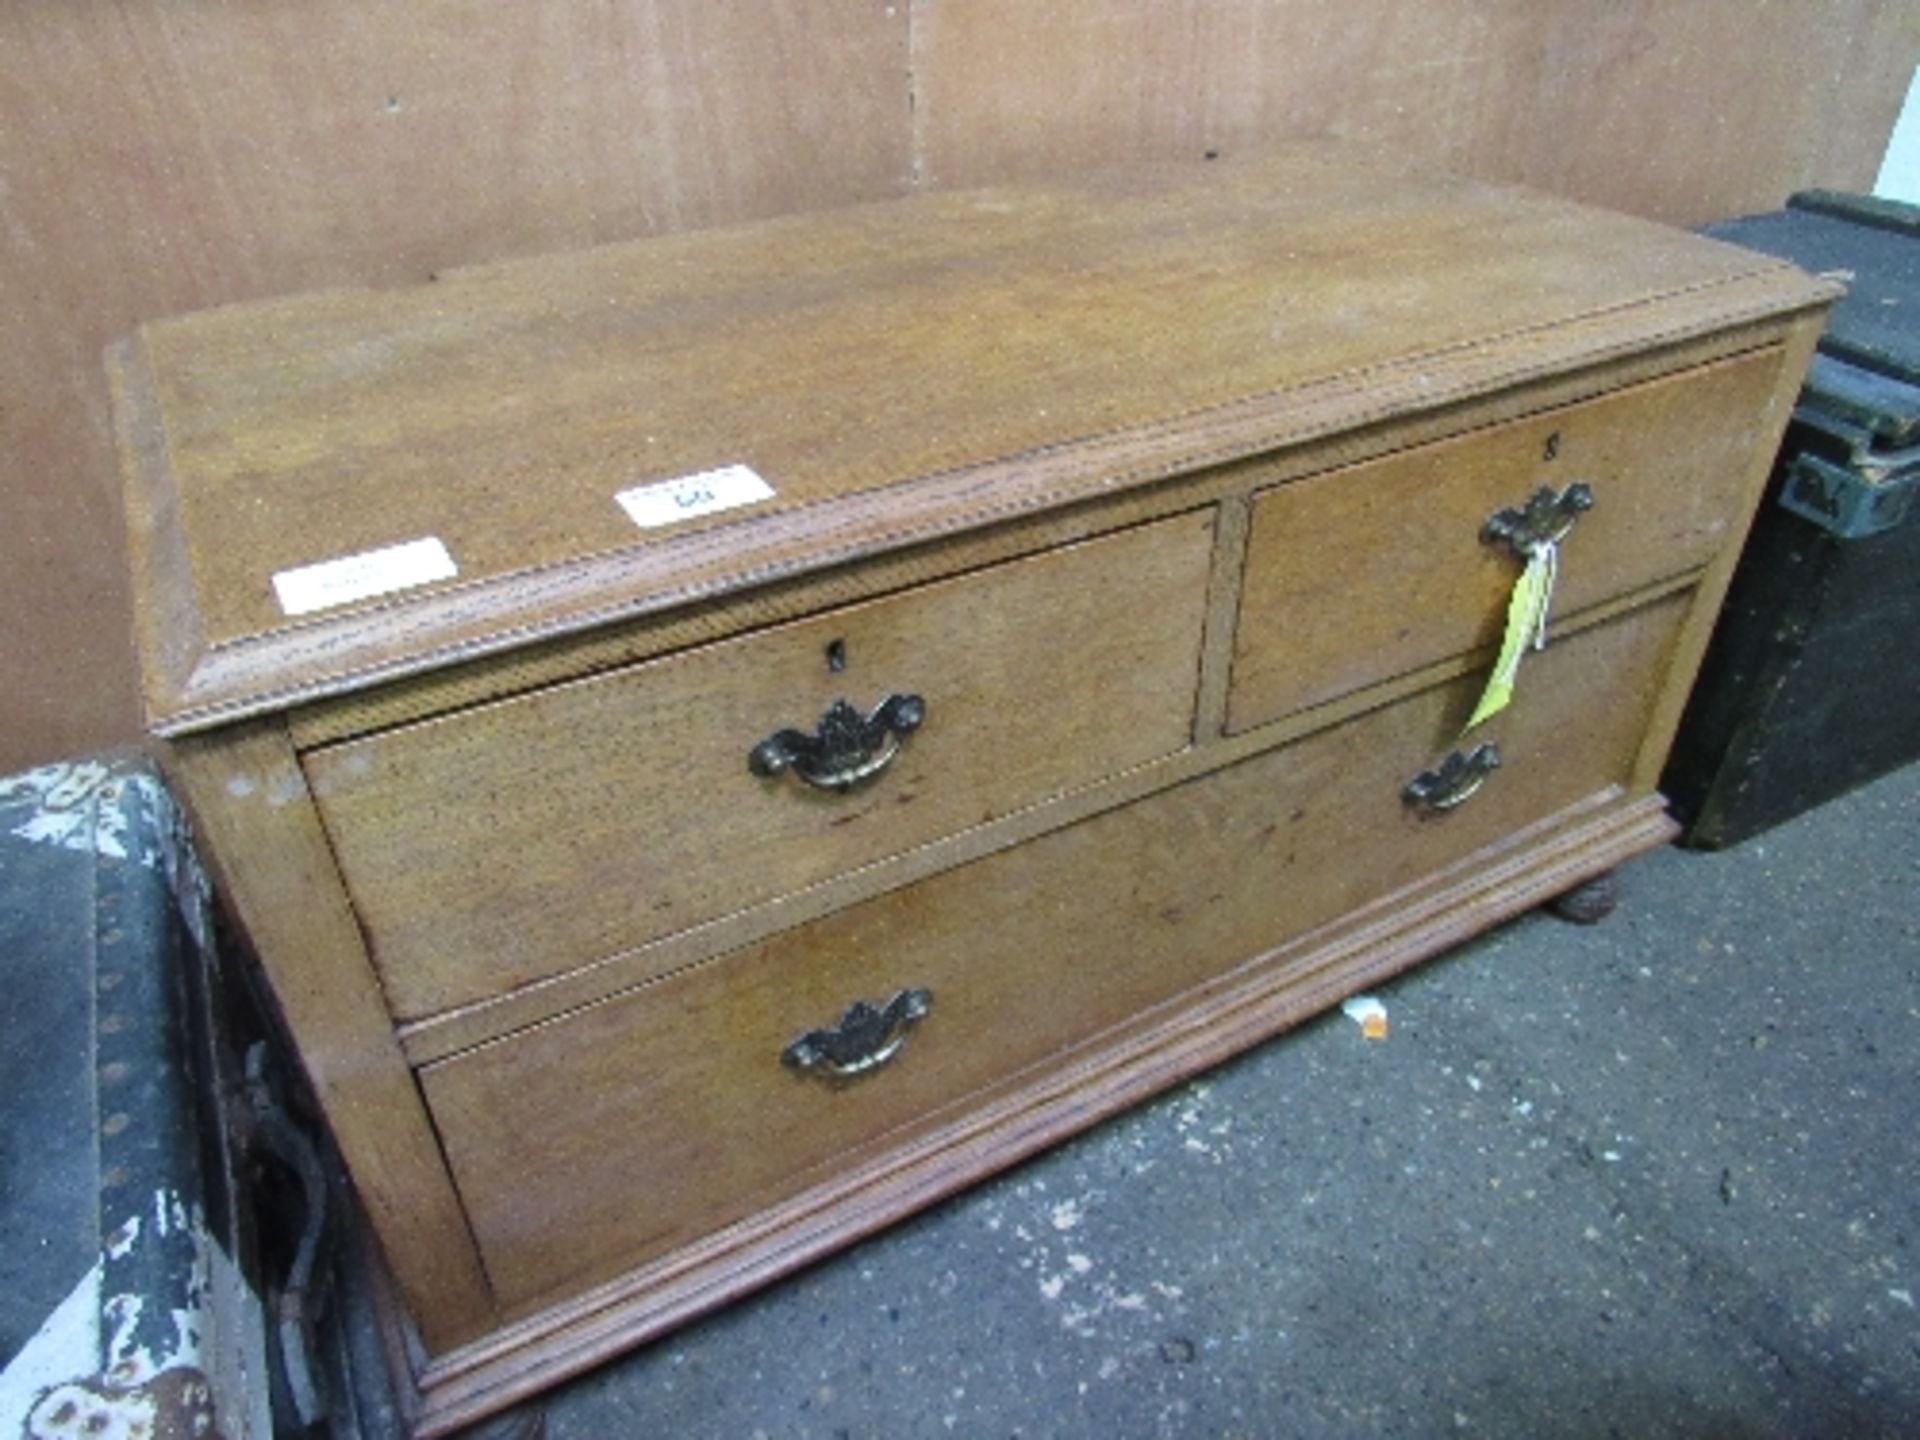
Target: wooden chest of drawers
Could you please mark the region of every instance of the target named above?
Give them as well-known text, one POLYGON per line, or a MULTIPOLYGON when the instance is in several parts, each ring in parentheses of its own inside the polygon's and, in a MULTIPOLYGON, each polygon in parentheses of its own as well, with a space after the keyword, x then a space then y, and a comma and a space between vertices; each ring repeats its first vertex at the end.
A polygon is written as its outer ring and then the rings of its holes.
POLYGON ((468 271, 404 293, 326 293, 154 324, 112 353, 151 721, 315 1085, 416 1328, 417 1428, 439 1434, 800 1265, 1667 837, 1654 780, 1831 288, 1777 262, 1624 218, 1312 147, 1252 160, 941 196, 468 271), (1503 639, 1517 582, 1552 572, 1550 643, 1522 664, 1512 705, 1462 734, 1503 639))

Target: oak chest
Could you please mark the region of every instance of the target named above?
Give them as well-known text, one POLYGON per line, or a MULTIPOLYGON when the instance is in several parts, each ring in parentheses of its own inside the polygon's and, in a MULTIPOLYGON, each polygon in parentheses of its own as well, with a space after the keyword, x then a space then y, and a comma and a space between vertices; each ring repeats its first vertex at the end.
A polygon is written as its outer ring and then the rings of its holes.
POLYGON ((416 1329, 417 1428, 439 1434, 783 1273, 1669 837, 1655 778, 1831 289, 1779 262, 1612 214, 1312 147, 1256 158, 916 199, 454 273, 412 290, 332 292, 151 324, 112 354, 150 718, 317 1091, 416 1329), (1524 653, 1507 706, 1469 726, 1491 674, 1524 653))

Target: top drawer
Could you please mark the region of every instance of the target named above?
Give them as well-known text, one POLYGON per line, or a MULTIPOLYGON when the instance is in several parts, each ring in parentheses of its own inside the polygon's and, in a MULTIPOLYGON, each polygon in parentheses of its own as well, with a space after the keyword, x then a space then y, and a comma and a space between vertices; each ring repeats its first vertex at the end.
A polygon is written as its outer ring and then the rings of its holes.
POLYGON ((1189 743, 1213 528, 1211 512, 1189 514, 613 672, 308 753, 303 762, 395 1016, 410 1019, 488 998, 957 831, 1183 747, 1189 743), (864 712, 893 691, 921 695, 927 714, 882 775, 846 792, 810 788, 792 774, 756 779, 747 753, 777 729, 813 730, 828 704, 845 697, 864 712))
POLYGON ((1509 549, 1481 543, 1480 529, 1492 511, 1523 504, 1536 489, 1586 483, 1595 497, 1564 543, 1552 609, 1566 614, 1703 565, 1725 541, 1782 355, 1770 349, 1271 489, 1254 500, 1232 672, 1227 728, 1235 733, 1473 648, 1497 643, 1519 564, 1509 549))

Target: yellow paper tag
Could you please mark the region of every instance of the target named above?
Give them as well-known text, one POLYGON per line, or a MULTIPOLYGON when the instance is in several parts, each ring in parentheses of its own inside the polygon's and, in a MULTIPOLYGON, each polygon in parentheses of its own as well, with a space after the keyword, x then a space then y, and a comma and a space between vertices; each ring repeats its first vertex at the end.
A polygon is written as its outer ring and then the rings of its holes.
POLYGON ((1557 560, 1556 547, 1550 543, 1535 547, 1515 585, 1508 604, 1506 626, 1500 650, 1487 684, 1469 720, 1463 728, 1462 735, 1500 712, 1511 702, 1519 665, 1527 649, 1543 644, 1546 617, 1557 560))

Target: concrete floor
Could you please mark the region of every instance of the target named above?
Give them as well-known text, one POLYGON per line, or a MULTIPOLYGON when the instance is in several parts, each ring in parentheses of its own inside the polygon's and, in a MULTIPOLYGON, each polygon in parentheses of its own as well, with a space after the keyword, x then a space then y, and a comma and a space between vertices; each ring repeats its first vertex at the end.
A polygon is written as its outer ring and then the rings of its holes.
POLYGON ((1530 915, 1384 989, 1393 1030, 1377 1043, 1337 1013, 1311 1024, 884 1235, 578 1382, 551 1402, 552 1440, 634 1437, 1254 1436, 1789 1437, 1920 1435, 1920 767, 1915 767, 1722 855, 1662 851, 1628 867, 1622 909, 1592 929, 1530 915))

